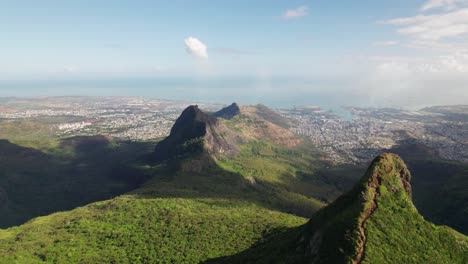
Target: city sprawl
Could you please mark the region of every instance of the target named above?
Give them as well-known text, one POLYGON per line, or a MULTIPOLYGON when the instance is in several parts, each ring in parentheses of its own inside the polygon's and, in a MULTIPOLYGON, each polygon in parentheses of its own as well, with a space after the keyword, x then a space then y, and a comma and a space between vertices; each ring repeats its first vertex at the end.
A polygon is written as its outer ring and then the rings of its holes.
MULTIPOLYGON (((167 136, 175 120, 186 106, 195 102, 185 102, 154 99, 121 97, 99 98, 77 97, 67 97, 65 98, 44 98, 10 99, 0 105, 0 118, 5 122, 21 119, 32 119, 40 122, 46 119, 57 136, 66 137, 73 136, 104 135, 127 140, 153 140, 167 136)), ((197 103, 200 107, 213 110, 219 109, 220 105, 197 103)))
MULTIPOLYGON (((280 114, 293 120, 291 130, 298 134, 306 136, 335 163, 355 163, 366 162, 383 150, 390 149, 403 143, 419 143, 435 151, 442 158, 452 160, 468 161, 468 106, 451 106, 449 107, 431 107, 416 111, 412 111, 384 108, 369 108, 347 107, 347 111, 352 114, 352 118, 344 119, 330 112, 322 110, 318 107, 299 107, 277 110, 280 114)), ((60 137, 103 135, 124 140, 146 141, 160 139, 168 135, 174 122, 184 108, 190 104, 198 104, 200 108, 210 111, 218 110, 223 105, 213 104, 130 97, 108 97, 104 98, 88 97, 52 97, 50 98, 5 98, 0 100, 0 122, 5 123, 26 120, 47 125, 54 135, 60 137)))
POLYGON ((389 149, 405 143, 418 143, 428 147, 437 153, 442 158, 452 160, 468 161, 468 106, 448 106, 446 107, 431 107, 416 111, 412 111, 384 108, 369 108, 347 107, 346 109, 353 115, 352 120, 346 120, 330 113, 323 111, 318 108, 310 108, 300 107, 290 110, 281 110, 282 114, 295 120, 292 130, 299 134, 307 136, 320 148, 326 152, 334 162, 347 162, 356 163, 367 161, 384 150, 389 149))

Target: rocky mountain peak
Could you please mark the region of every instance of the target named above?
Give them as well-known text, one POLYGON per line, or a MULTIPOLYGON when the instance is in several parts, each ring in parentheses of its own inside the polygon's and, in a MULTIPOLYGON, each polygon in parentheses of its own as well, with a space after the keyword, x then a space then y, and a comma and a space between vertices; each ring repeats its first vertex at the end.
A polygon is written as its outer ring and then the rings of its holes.
POLYGON ((230 105, 214 113, 213 116, 222 118, 227 119, 231 119, 240 113, 240 108, 238 104, 234 102, 230 105))
POLYGON ((183 158, 195 154, 199 154, 205 152, 213 156, 218 157, 222 155, 231 156, 237 153, 238 149, 236 145, 236 135, 225 126, 215 117, 211 116, 199 109, 198 105, 191 105, 184 110, 176 121, 172 128, 169 136, 157 144, 154 154, 154 160, 160 161, 178 158, 183 158))

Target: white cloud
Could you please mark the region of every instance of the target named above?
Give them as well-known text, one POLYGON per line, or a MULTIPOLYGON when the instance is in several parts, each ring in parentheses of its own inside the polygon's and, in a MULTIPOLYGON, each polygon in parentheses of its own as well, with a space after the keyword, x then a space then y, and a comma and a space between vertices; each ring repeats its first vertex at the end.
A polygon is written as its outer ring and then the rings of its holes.
POLYGON ((293 19, 303 17, 308 15, 308 10, 309 10, 308 6, 300 6, 300 7, 293 9, 286 10, 284 14, 283 13, 282 18, 287 19, 293 19))
POLYGON ((468 53, 458 52, 457 53, 449 55, 440 56, 438 59, 440 60, 439 65, 441 65, 443 70, 449 71, 451 72, 468 73, 468 53))
MULTIPOLYGON (((424 105, 464 103, 468 95, 467 85, 468 81, 468 8, 464 6, 468 4, 468 0, 431 0, 426 2, 414 16, 397 18, 386 21, 383 23, 394 26, 397 33, 405 37, 399 40, 399 46, 424 51, 409 55, 398 57, 384 57, 370 58, 370 69, 365 73, 364 84, 369 90, 369 99, 377 104, 385 104, 389 102, 393 104, 424 105)), ((376 42, 380 44, 385 44, 385 42, 376 42)))
POLYGON ((359 87, 365 91, 364 95, 371 104, 377 106, 394 106, 419 107, 430 105, 459 104, 464 104, 468 95, 466 88, 468 81, 468 53, 456 54, 439 56, 417 57, 370 57, 369 63, 370 68, 363 70, 359 87))
POLYGON ((184 41, 186 49, 187 52, 192 55, 198 58, 202 58, 203 59, 208 58, 207 47, 205 44, 198 39, 193 37, 189 37, 184 40, 184 41))
POLYGON ((439 40, 445 38, 458 37, 468 33, 468 8, 453 11, 448 13, 428 15, 420 15, 412 17, 394 19, 384 22, 387 24, 402 26, 402 27, 396 31, 401 34, 410 36, 414 38, 425 40, 439 40))
POLYGON ((369 59, 375 64, 377 69, 385 70, 386 75, 393 73, 398 73, 399 75, 403 72, 408 73, 407 76, 409 77, 415 74, 419 75, 423 75, 435 73, 446 74, 464 74, 468 73, 468 51, 460 51, 447 55, 443 55, 424 57, 373 57, 369 59))
POLYGON ((425 11, 429 10, 442 8, 446 10, 453 10, 465 4, 468 4, 468 0, 428 0, 420 9, 421 11, 425 11))
POLYGON ((377 46, 386 46, 386 47, 390 46, 394 46, 399 44, 399 42, 395 41, 378 41, 373 43, 372 44, 372 45, 377 46))

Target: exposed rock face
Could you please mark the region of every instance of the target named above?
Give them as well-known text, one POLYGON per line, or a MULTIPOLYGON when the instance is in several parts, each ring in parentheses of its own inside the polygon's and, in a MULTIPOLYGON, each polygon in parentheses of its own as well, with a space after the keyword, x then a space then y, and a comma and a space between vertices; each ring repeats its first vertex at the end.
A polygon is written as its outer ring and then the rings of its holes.
POLYGON ((155 149, 154 157, 155 161, 160 161, 178 158, 183 158, 195 154, 199 154, 205 152, 216 157, 227 156, 233 156, 239 151, 235 143, 240 140, 236 134, 231 131, 225 126, 215 117, 209 115, 201 111, 195 104, 186 108, 179 117, 172 128, 169 136, 158 144, 155 149))
POLYGON ((214 113, 213 116, 226 119, 231 119, 240 113, 240 108, 236 103, 232 103, 232 104, 214 113))

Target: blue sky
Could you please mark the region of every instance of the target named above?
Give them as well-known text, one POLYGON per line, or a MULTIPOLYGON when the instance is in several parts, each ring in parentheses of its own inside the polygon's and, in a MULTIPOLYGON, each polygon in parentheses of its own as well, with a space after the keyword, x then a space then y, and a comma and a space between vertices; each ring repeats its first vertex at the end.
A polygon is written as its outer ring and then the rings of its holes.
POLYGON ((289 105, 299 102, 310 104, 417 105, 460 103, 468 101, 467 93, 468 57, 467 47, 468 19, 468 0, 385 1, 285 1, 281 0, 259 1, 91 1, 87 0, 75 1, 46 0, 38 1, 0 1, 0 96, 23 95, 139 95, 171 98, 228 101, 232 98, 251 103, 261 101, 289 105), (401 102, 401 93, 405 94, 405 103, 401 102))

